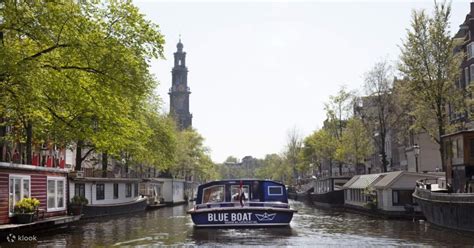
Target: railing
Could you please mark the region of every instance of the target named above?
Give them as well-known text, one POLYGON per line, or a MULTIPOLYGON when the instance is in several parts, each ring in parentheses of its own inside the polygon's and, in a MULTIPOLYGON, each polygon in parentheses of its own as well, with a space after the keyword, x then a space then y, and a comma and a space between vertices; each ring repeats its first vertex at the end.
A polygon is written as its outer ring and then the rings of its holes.
POLYGON ((415 190, 414 195, 419 198, 422 198, 427 200, 443 202, 450 203, 474 203, 474 193, 450 193, 432 192, 433 185, 438 185, 439 179, 423 179, 417 181, 415 190))

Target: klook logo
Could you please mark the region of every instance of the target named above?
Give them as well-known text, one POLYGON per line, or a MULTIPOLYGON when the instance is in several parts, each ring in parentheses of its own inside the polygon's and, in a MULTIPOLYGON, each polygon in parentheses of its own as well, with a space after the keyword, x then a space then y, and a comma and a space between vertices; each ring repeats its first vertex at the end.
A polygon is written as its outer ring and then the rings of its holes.
POLYGON ((12 233, 9 233, 6 238, 9 243, 20 242, 28 242, 37 241, 37 237, 34 235, 29 236, 23 235, 16 235, 12 233))
POLYGON ((6 238, 8 242, 12 243, 16 241, 16 236, 14 234, 10 233, 11 234, 8 234, 6 238))

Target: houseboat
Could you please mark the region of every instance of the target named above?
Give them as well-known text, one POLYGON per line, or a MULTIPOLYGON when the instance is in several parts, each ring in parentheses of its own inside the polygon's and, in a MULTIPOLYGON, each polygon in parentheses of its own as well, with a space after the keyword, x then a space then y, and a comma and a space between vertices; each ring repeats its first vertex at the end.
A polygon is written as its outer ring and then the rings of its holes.
POLYGON ((144 211, 147 206, 147 198, 139 194, 139 184, 142 179, 134 178, 111 178, 89 177, 82 177, 81 173, 77 173, 71 177, 69 188, 70 192, 69 194, 71 199, 75 196, 85 197, 89 203, 82 208, 83 218, 88 218, 121 214, 144 211))
POLYGON ((6 234, 11 232, 18 233, 30 232, 52 228, 78 220, 81 216, 68 216, 67 207, 68 192, 67 191, 67 171, 59 167, 44 167, 40 166, 0 162, 0 242, 3 242, 6 234), (40 203, 33 216, 26 224, 18 224, 14 211, 15 204, 24 198, 36 198, 40 203))
POLYGON ((340 176, 333 176, 335 177, 318 178, 313 181, 313 191, 310 195, 311 202, 316 206, 325 207, 342 207, 344 204, 344 191, 342 188, 350 179, 350 177, 340 176))
POLYGON ((446 166, 446 178, 439 178, 435 180, 420 180, 413 195, 415 201, 419 204, 424 215, 429 222, 439 226, 454 229, 474 232, 474 194, 474 130, 466 130, 443 136, 442 137, 442 143, 445 147, 446 152, 444 157, 446 166))
POLYGON ((150 179, 144 179, 144 181, 139 185, 140 189, 139 191, 140 195, 146 196, 147 198, 147 209, 155 209, 160 208, 166 206, 162 193, 163 183, 153 178, 148 178, 150 179))
POLYGON ((248 226, 288 226, 296 210, 291 209, 288 203, 288 198, 285 186, 280 183, 268 180, 221 180, 203 184, 198 187, 197 197, 194 207, 188 211, 196 227, 225 227, 248 226))
POLYGON ((153 178, 153 182, 161 184, 161 191, 157 193, 161 196, 161 203, 171 206, 178 205, 186 203, 185 194, 185 180, 181 179, 171 178, 153 178))
POLYGON ((439 176, 438 174, 420 173, 400 171, 374 174, 360 175, 355 176, 344 185, 344 193, 345 199, 344 206, 348 209, 375 215, 387 218, 405 218, 409 219, 422 217, 420 209, 413 201, 412 194, 414 192, 417 180, 429 178, 435 178, 439 176))

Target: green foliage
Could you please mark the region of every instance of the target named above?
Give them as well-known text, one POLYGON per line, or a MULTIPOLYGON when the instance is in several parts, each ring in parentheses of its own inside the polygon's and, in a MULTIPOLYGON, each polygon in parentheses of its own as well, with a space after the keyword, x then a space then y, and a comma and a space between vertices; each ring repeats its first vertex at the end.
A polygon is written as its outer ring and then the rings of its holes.
MULTIPOLYGON (((401 50, 401 60, 399 68, 406 80, 404 87, 405 100, 410 102, 413 107, 409 113, 413 120, 412 129, 426 131, 439 145, 441 141, 440 137, 454 128, 448 124, 447 108, 449 103, 453 109, 463 112, 462 91, 456 88, 455 83, 459 78, 459 70, 463 56, 462 52, 452 53, 460 41, 451 38, 449 20, 451 12, 451 5, 444 3, 435 3, 433 15, 429 16, 423 11, 413 11, 411 26, 401 50)), ((440 144, 440 153, 443 159, 442 146, 440 144)))
POLYGON ((277 154, 269 154, 265 156, 263 162, 262 160, 263 166, 256 170, 256 175, 258 178, 275 180, 283 182, 286 184, 290 184, 295 181, 292 176, 293 168, 287 163, 285 163, 285 158, 277 154))
POLYGON ((359 118, 352 118, 347 121, 347 125, 343 132, 342 136, 341 141, 338 145, 336 150, 335 155, 336 160, 346 162, 344 163, 357 165, 373 153, 373 145, 371 137, 367 129, 359 118))
POLYGON ((187 129, 178 133, 175 163, 171 169, 172 174, 181 177, 186 178, 193 175, 196 181, 205 181, 218 178, 217 166, 213 163, 209 155, 209 149, 203 145, 204 138, 193 129, 187 129))
POLYGON ((83 206, 88 204, 88 199, 83 196, 81 196, 75 195, 71 200, 71 205, 78 205, 83 206))
MULTIPOLYGON (((157 108, 149 107, 156 83, 149 71, 149 59, 162 57, 164 40, 157 25, 145 20, 131 1, 113 1, 108 3, 67 1, 59 4, 53 2, 31 1, 6 1, 3 13, 4 21, 2 27, 4 38, 0 50, 2 57, 0 68, 0 115, 9 122, 1 124, 15 127, 15 131, 8 139, 14 142, 24 142, 31 140, 29 145, 50 142, 63 146, 76 143, 113 156, 120 156, 125 150, 134 157, 136 161, 161 168, 167 168, 174 161, 175 137, 170 122, 158 114, 157 108), (28 124, 34 127, 32 134, 26 132, 28 124)), ((78 161, 80 169, 81 157, 78 161)))
POLYGON ((23 199, 16 203, 14 207, 14 213, 18 213, 16 214, 23 213, 33 213, 40 204, 40 201, 35 198, 23 198, 23 199))

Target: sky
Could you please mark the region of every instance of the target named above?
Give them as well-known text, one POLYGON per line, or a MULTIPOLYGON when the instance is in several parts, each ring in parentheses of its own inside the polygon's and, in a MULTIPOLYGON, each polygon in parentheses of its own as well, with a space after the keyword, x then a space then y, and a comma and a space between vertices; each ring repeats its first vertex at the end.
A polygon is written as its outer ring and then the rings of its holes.
MULTIPOLYGON (((205 145, 210 149, 213 162, 222 162, 230 155, 240 158, 248 155, 262 159, 266 154, 280 153, 284 150, 290 130, 296 129, 303 138, 321 127, 325 118, 324 103, 344 85, 363 94, 364 74, 372 68, 376 62, 386 59, 396 65, 402 44, 410 25, 412 10, 426 9, 431 15, 435 1, 320 1, 278 2, 264 1, 217 2, 181 1, 166 2, 149 0, 135 3, 148 19, 159 25, 161 33, 165 36, 164 54, 166 58, 152 61, 150 69, 160 83, 156 91, 162 99, 164 112, 169 112, 169 98, 168 91, 171 85, 171 71, 173 64, 173 57, 180 34, 186 54, 186 64, 188 68, 188 85, 191 89, 190 110, 193 115, 193 126, 205 139, 205 145)), ((451 28, 454 36, 470 8, 470 1, 452 1, 451 28)))

